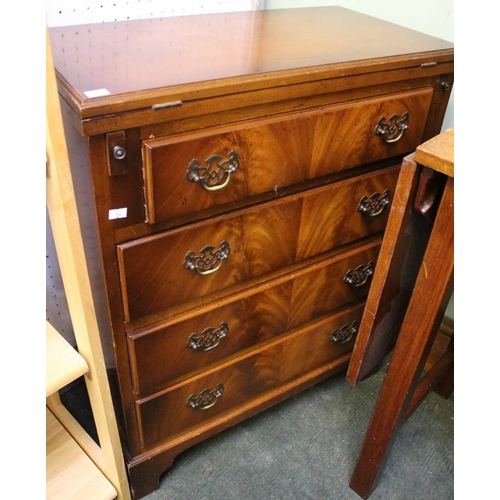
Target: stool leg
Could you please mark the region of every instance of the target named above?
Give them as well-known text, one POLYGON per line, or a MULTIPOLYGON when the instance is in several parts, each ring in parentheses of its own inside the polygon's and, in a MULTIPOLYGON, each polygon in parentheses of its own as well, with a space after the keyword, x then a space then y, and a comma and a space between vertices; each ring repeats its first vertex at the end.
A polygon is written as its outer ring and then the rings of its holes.
POLYGON ((445 312, 447 296, 451 295, 451 287, 448 286, 452 278, 454 257, 453 178, 448 178, 433 229, 424 255, 415 286, 387 373, 384 380, 349 486, 363 498, 368 498, 375 487, 380 472, 398 428, 404 421, 406 412, 445 312))
POLYGON ((441 380, 433 389, 434 392, 445 399, 448 399, 451 395, 454 389, 454 365, 452 364, 446 373, 441 380))

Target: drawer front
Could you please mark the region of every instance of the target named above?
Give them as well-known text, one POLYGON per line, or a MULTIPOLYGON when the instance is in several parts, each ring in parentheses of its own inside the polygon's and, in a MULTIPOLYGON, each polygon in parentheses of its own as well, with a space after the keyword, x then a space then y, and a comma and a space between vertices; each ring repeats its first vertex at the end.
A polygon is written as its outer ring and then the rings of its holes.
POLYGON ((209 421, 265 392, 332 361, 352 350, 356 333, 364 307, 359 306, 329 317, 284 337, 254 353, 211 372, 176 386, 168 391, 137 403, 142 429, 142 435, 145 447, 150 447, 177 434, 209 421))
POLYGON ((290 330, 324 315, 330 314, 338 308, 367 295, 370 279, 363 285, 355 287, 347 285, 343 280, 348 271, 370 262, 376 262, 379 249, 379 242, 372 247, 346 257, 341 255, 323 267, 306 273, 303 277, 293 277, 261 292, 168 327, 136 336, 129 334, 128 341, 135 392, 142 397, 165 388, 170 381, 183 375, 205 369, 221 361, 240 350, 272 340, 290 330))
POLYGON ((364 164, 413 151, 421 142, 432 97, 432 88, 418 90, 296 113, 209 129, 202 132, 184 134, 148 140, 143 142, 144 174, 147 220, 151 223, 166 221, 182 215, 191 214, 265 192, 364 164))
POLYGON ((392 168, 358 177, 267 204, 263 207, 242 210, 236 215, 228 215, 150 237, 118 245, 118 257, 126 321, 162 311, 166 309, 283 268, 301 260, 321 253, 384 229, 389 211, 389 202, 397 180, 399 167, 392 168), (363 202, 372 208, 362 211, 363 202), (378 202, 371 203, 374 194, 378 202), (387 205, 380 201, 385 196, 387 205))

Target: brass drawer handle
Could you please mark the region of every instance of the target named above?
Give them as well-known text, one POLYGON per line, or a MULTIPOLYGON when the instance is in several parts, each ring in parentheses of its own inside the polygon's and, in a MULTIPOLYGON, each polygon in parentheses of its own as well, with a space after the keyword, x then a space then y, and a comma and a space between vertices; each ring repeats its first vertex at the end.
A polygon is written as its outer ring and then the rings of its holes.
POLYGON ((374 272, 374 264, 371 260, 367 265, 362 265, 358 266, 355 270, 348 270, 345 276, 343 281, 347 284, 354 288, 364 285, 373 274, 374 272))
POLYGON ((352 338, 358 331, 358 324, 355 319, 349 326, 349 324, 343 325, 340 329, 332 331, 330 338, 330 342, 336 342, 342 344, 349 342, 352 338))
POLYGON ((375 129, 375 135, 379 136, 387 143, 393 143, 398 141, 403 135, 405 131, 409 126, 409 113, 405 112, 401 118, 398 114, 395 114, 390 117, 388 122, 386 122, 385 117, 380 118, 375 129))
POLYGON ((214 406, 218 400, 223 394, 224 388, 223 384, 219 383, 214 389, 204 389, 198 396, 194 395, 190 395, 186 403, 187 407, 192 408, 196 410, 206 410, 214 406))
POLYGON ((221 266, 224 260, 228 259, 231 250, 228 242, 224 240, 219 244, 219 249, 211 245, 207 245, 200 250, 200 255, 196 255, 194 251, 189 251, 184 258, 183 267, 189 270, 194 270, 201 275, 208 275, 217 271, 221 266))
POLYGON ((189 337, 186 347, 195 351, 206 352, 216 348, 220 344, 221 340, 228 336, 229 330, 228 324, 222 321, 218 328, 209 327, 203 330, 199 336, 195 333, 192 333, 189 337))
POLYGON ((375 217, 379 215, 384 211, 385 207, 390 204, 390 192, 388 188, 381 194, 377 192, 371 195, 369 199, 366 195, 361 199, 357 208, 358 212, 359 212, 368 217, 375 217))
POLYGON ((228 159, 222 163, 222 157, 216 154, 212 155, 205 161, 206 166, 201 166, 201 162, 195 158, 189 163, 186 174, 186 179, 190 182, 199 182, 207 191, 216 191, 224 188, 229 183, 231 176, 239 167, 239 162, 238 153, 231 151, 227 154, 228 159))

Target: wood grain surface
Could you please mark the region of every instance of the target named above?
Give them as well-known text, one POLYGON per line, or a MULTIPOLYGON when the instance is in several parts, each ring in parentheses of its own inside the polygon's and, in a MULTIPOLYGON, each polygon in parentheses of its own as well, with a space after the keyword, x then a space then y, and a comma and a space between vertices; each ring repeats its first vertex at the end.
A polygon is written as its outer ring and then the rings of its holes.
MULTIPOLYGON (((51 29, 59 86, 68 121, 82 137, 75 150, 74 158, 87 146, 92 181, 90 207, 97 213, 98 235, 88 239, 87 246, 101 252, 117 369, 123 432, 132 491, 136 500, 158 487, 158 478, 178 453, 346 367, 351 350, 331 355, 315 336, 338 307, 361 307, 368 285, 352 290, 343 281, 347 271, 377 260, 388 211, 371 220, 356 211, 360 199, 394 186, 402 156, 439 132, 453 81, 453 44, 338 7, 330 7, 157 19, 51 29), (242 163, 224 190, 208 193, 198 184, 185 184, 187 165, 196 157, 202 164, 212 153, 224 157, 237 147, 242 163), (231 253, 218 272, 208 276, 193 275, 181 267, 187 251, 199 252, 205 245, 218 245, 223 239, 231 243, 231 253), (179 416, 188 409, 183 399, 217 383, 216 373, 227 376, 229 388, 207 416, 179 416), (186 352, 187 336, 225 322, 228 314, 229 334, 213 352, 186 352), (373 133, 379 118, 410 112, 410 127, 396 144, 385 144, 373 133), (109 177, 106 134, 124 131, 127 154, 127 174, 109 177), (127 219, 109 220, 109 210, 127 207, 127 219), (89 99, 83 92, 104 87, 111 95, 89 99), (309 322, 317 322, 317 327, 306 334, 309 322), (175 416, 177 402, 185 405, 175 416)), ((73 169, 85 169, 76 157, 73 169)))
POLYGON ((171 381, 181 376, 188 376, 205 369, 246 348, 255 346, 284 334, 288 330, 299 326, 337 309, 348 303, 366 296, 369 285, 353 289, 342 282, 347 271, 370 261, 376 262, 379 246, 375 247, 350 257, 340 258, 335 262, 300 277, 290 279, 262 291, 203 314, 197 315, 174 325, 151 331, 142 331, 140 335, 128 333, 132 372, 135 389, 138 395, 145 396, 163 388, 171 381), (218 327, 223 321, 228 325, 228 334, 215 349, 206 352, 194 351, 185 347, 192 332, 199 334, 207 327, 218 327))
POLYGON ((76 350, 73 346, 72 346, 54 329, 50 323, 46 322, 46 398, 78 378, 88 372, 89 368, 87 363, 76 350))
POLYGON ((369 197, 376 192, 381 193, 386 189, 393 191, 397 180, 398 168, 390 168, 383 171, 320 188, 290 198, 270 203, 267 207, 246 209, 239 215, 223 216, 218 220, 211 220, 161 234, 118 245, 118 254, 126 321, 167 309, 175 305, 274 271, 384 229, 389 209, 374 218, 366 217, 356 209, 363 195, 369 197), (229 255, 217 271, 209 275, 201 275, 194 271, 183 268, 183 262, 187 253, 193 250, 198 256, 206 245, 220 246, 222 241, 228 241, 231 250, 229 255))
POLYGON ((117 491, 98 468, 72 438, 50 411, 46 408, 46 495, 48 499, 63 500, 85 500, 89 498, 98 498, 104 500, 111 500, 117 498, 117 491))
POLYGON ((142 425, 145 446, 149 447, 182 431, 205 422, 256 396, 341 356, 352 349, 354 338, 343 344, 329 341, 333 331, 360 319, 362 308, 357 306, 352 309, 334 315, 293 332, 259 348, 187 381, 176 385, 155 396, 138 402, 142 425), (197 395, 206 388, 215 388, 219 383, 223 383, 224 391, 214 406, 206 410, 197 410, 189 407, 185 404, 192 394, 197 395))
MULTIPOLYGON (((349 168, 413 151, 421 143, 432 96, 432 88, 427 88, 385 97, 274 117, 265 119, 209 129, 194 133, 177 135, 143 141, 147 220, 151 223, 159 222, 270 191, 349 168), (188 182, 187 177, 188 166, 196 159, 200 168, 209 166, 206 160, 213 155, 220 155, 219 163, 227 161, 232 151, 237 155, 239 165, 222 190, 208 191, 198 182, 188 182), (409 112, 409 127, 399 141, 389 144, 373 132, 382 116, 387 120, 395 114, 402 115, 409 112)), ((216 165, 211 161, 210 171, 217 171, 216 165)), ((225 174, 218 184, 222 184, 228 179, 225 174)))
MULTIPOLYGON (((414 410, 410 407, 413 397, 415 405, 422 396, 419 391, 415 392, 420 380, 421 374, 444 315, 451 291, 454 263, 454 179, 448 177, 437 215, 420 267, 414 289, 382 387, 350 482, 350 487, 363 498, 367 498, 376 486, 383 466, 387 458, 396 433, 406 418, 408 412, 414 410)), ((442 361, 447 367, 454 357, 451 350, 442 361)), ((429 388, 420 386, 425 391, 429 388)))
POLYGON ((418 146, 415 153, 415 161, 420 164, 430 168, 435 171, 440 172, 450 177, 454 177, 454 128, 452 127, 446 131, 418 146))
MULTIPOLYGON (((287 71, 326 65, 338 65, 354 61, 395 57, 410 53, 421 53, 451 49, 453 44, 384 21, 338 7, 327 8, 291 9, 153 19, 53 28, 50 31, 56 69, 74 90, 76 98, 83 102, 86 98, 83 92, 104 88, 114 95, 241 77, 287 71)), ((96 100, 111 102, 109 98, 102 97, 96 100)))

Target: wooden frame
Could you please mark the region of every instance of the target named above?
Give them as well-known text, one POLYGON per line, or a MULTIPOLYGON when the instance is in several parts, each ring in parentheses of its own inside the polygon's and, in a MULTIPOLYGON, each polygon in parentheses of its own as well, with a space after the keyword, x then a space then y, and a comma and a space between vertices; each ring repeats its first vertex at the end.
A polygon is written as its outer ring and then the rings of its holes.
MULTIPOLYGON (((372 374, 393 342, 393 336, 397 333, 397 342, 350 481, 350 487, 363 498, 368 498, 376 487, 386 460, 399 429, 432 389, 446 399, 453 390, 453 336, 444 351, 421 379, 421 375, 441 324, 452 291, 454 262, 454 162, 453 158, 454 132, 450 129, 418 147, 416 153, 407 156, 404 161, 373 281, 348 374, 348 380, 355 383, 372 374), (420 244, 425 241, 425 246, 416 259, 401 258, 410 247, 407 238, 413 224, 420 244), (430 230, 419 230, 415 221, 427 217, 431 220, 430 230), (401 298, 410 278, 414 282, 410 296, 401 298), (397 314, 388 315, 388 303, 397 314), (405 260, 411 262, 412 269, 404 265, 405 260)), ((444 331, 452 329, 449 320, 440 328, 444 331)))
MULTIPOLYGON (((71 175, 49 38, 47 30, 46 37, 46 131, 47 160, 46 189, 47 203, 55 244, 79 353, 88 365, 88 369, 85 379, 99 438, 100 446, 97 445, 62 405, 57 390, 61 388, 61 382, 52 387, 48 393, 47 405, 55 416, 100 470, 113 486, 119 500, 130 500, 130 494, 107 376, 99 333, 93 302, 71 175)), ((66 381, 74 380, 74 376, 66 381)), ((78 371, 76 376, 82 375, 78 371)))

